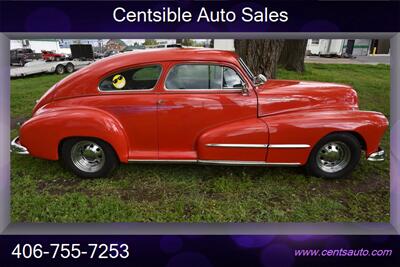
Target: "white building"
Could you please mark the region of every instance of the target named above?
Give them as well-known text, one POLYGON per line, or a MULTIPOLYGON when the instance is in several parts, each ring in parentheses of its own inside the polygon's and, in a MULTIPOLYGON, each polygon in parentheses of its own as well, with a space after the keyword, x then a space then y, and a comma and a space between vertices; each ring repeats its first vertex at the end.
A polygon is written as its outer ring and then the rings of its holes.
POLYGON ((224 50, 233 51, 235 50, 234 43, 234 39, 214 39, 214 47, 215 49, 224 50))
MULTIPOLYGON (((307 54, 315 55, 332 56, 367 56, 373 52, 373 48, 374 40, 368 39, 309 39, 307 45, 307 54)), ((385 54, 389 53, 389 50, 386 51, 382 50, 385 54)))

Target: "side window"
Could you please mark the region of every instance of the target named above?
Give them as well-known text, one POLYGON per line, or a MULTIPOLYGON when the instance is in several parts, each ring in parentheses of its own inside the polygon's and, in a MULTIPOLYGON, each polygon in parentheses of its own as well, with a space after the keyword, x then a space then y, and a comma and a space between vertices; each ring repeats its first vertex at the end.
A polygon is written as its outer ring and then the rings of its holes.
POLYGON ((135 68, 127 70, 111 75, 100 82, 99 87, 100 91, 112 91, 135 90, 146 90, 154 88, 158 80, 161 73, 161 66, 157 65, 153 66, 148 66, 139 68, 135 68))
POLYGON ((222 89, 222 67, 217 65, 195 64, 184 64, 174 66, 169 73, 165 83, 166 89, 222 89))
POLYGON ((235 88, 233 89, 238 89, 243 87, 243 82, 239 75, 232 69, 228 67, 224 67, 223 70, 223 88, 226 89, 235 88))

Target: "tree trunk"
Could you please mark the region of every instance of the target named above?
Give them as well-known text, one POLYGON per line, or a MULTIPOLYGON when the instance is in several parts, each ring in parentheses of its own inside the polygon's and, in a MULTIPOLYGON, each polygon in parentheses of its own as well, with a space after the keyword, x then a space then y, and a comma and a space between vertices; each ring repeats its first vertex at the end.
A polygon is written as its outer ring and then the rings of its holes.
POLYGON ((236 53, 240 56, 255 75, 260 74, 264 74, 268 78, 276 78, 277 63, 281 53, 284 44, 284 40, 268 40, 258 39, 256 40, 236 40, 234 41, 236 53))
POLYGON ((287 70, 299 72, 304 72, 305 69, 304 64, 305 53, 306 53, 307 40, 285 40, 284 46, 281 53, 278 63, 278 65, 286 69, 287 70))

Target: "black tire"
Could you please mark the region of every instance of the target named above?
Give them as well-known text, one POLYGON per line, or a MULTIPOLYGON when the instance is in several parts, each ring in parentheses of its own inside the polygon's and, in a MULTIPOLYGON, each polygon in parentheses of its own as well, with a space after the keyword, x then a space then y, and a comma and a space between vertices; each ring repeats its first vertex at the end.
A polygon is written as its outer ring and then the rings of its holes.
POLYGON ((333 133, 323 138, 315 145, 310 154, 306 167, 308 173, 314 176, 333 179, 342 178, 350 174, 354 169, 357 165, 360 159, 361 155, 361 147, 360 143, 357 138, 353 135, 348 133, 333 133), (331 171, 326 171, 326 169, 333 168, 336 168, 329 166, 330 163, 329 160, 324 159, 325 155, 329 157, 329 151, 324 152, 324 148, 331 148, 329 144, 333 144, 333 149, 337 151, 339 146, 339 150, 342 151, 341 157, 347 159, 341 161, 342 164, 339 169, 338 164, 336 166, 338 169, 335 171, 331 169, 331 171), (348 155, 350 153, 347 157, 342 155, 348 155), (325 166, 326 163, 328 166, 325 166))
POLYGON ((56 66, 55 72, 60 75, 65 73, 65 67, 61 64, 60 64, 56 66))
POLYGON ((72 63, 68 63, 65 67, 66 72, 68 73, 72 73, 74 70, 74 65, 72 63))
POLYGON ((84 137, 86 138, 71 138, 64 141, 61 146, 60 152, 61 160, 64 166, 78 176, 84 178, 92 178, 105 177, 109 175, 117 166, 119 162, 118 158, 113 148, 107 143, 101 140, 94 138, 84 137), (86 171, 81 168, 74 162, 73 157, 73 153, 75 147, 83 142, 95 143, 100 149, 101 147, 104 162, 101 167, 97 170, 92 172, 86 171))

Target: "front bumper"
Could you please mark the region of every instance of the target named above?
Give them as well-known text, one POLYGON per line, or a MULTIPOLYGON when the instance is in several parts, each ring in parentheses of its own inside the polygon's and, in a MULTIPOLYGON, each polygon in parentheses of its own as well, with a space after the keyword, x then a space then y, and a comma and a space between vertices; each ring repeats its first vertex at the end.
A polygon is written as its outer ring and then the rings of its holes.
POLYGON ((382 149, 380 147, 378 151, 373 153, 369 156, 367 160, 369 161, 380 162, 385 160, 385 151, 382 149))
POLYGON ((12 140, 11 143, 10 148, 10 152, 11 152, 22 155, 29 155, 29 153, 28 149, 23 146, 19 143, 19 138, 18 136, 12 140))

